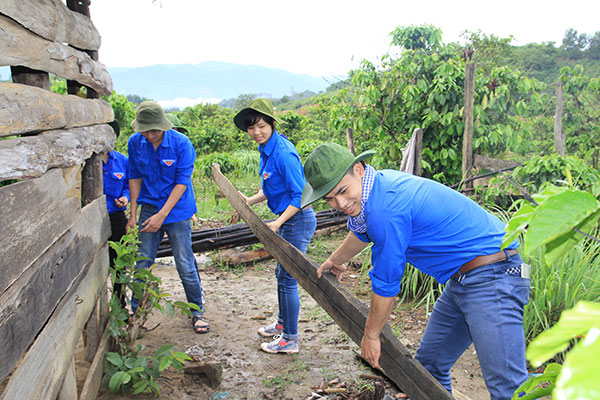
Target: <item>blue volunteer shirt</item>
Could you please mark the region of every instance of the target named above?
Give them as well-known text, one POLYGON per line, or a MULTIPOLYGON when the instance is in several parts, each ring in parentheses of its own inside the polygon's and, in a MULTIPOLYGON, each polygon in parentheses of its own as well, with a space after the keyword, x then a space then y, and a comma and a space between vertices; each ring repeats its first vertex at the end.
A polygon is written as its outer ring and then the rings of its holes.
POLYGON ((118 208, 114 200, 124 196, 130 201, 128 165, 128 157, 116 151, 111 151, 108 155, 107 162, 103 164, 103 189, 106 197, 108 213, 112 214, 118 211, 124 211, 127 207, 118 208))
MULTIPOLYGON (((389 297, 397 295, 400 291, 400 282, 407 262, 433 277, 440 283, 444 283, 465 263, 480 255, 486 255, 498 252, 505 232, 503 223, 467 197, 437 182, 392 170, 383 170, 376 173, 374 183, 364 211, 366 219, 367 234, 354 233, 361 241, 372 241, 372 260, 373 268, 369 273, 372 283, 373 291, 380 296, 389 297)), ((518 247, 516 240, 508 247, 512 249, 518 247)))
POLYGON ((304 170, 298 153, 293 144, 283 136, 276 131, 274 131, 270 139, 264 144, 257 146, 260 153, 260 165, 259 170, 261 177, 261 184, 263 192, 267 199, 267 204, 269 208, 273 213, 278 215, 284 212, 286 208, 290 205, 300 208, 302 191, 305 184, 304 170))
POLYGON ((165 132, 162 142, 155 151, 152 144, 140 133, 136 133, 129 138, 128 145, 130 179, 142 179, 141 189, 136 203, 154 206, 159 210, 163 207, 176 184, 182 184, 188 187, 164 221, 165 224, 177 222, 190 218, 197 210, 191 179, 196 155, 194 148, 189 139, 184 135, 172 129, 165 132))

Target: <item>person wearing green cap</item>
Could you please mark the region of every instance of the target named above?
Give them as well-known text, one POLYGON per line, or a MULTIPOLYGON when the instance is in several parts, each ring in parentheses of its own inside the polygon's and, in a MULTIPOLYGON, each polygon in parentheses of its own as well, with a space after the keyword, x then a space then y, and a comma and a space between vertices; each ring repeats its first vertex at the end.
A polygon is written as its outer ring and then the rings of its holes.
MULTIPOLYGON (((279 217, 275 221, 268 223, 269 228, 277 233, 305 254, 316 227, 316 217, 312 207, 300 208, 301 196, 305 181, 302 163, 295 147, 287 138, 276 131, 274 122, 282 122, 275 116, 271 101, 265 98, 257 98, 234 116, 234 123, 239 129, 246 131, 257 144, 260 156, 261 191, 249 198, 240 193, 247 203, 251 205, 267 200, 268 208, 279 217)), ((261 350, 270 353, 297 353, 299 349, 298 344, 298 319, 300 303, 297 281, 277 262, 275 272, 277 283, 278 302, 279 308, 278 319, 271 324, 258 329, 259 335, 267 337, 274 337, 273 341, 261 344, 261 350)))
POLYGON ((349 233, 345 240, 317 270, 318 278, 329 269, 340 281, 347 262, 372 242, 372 269, 369 273, 373 292, 361 346, 362 355, 373 367, 378 367, 381 350, 380 334, 394 307, 396 296, 400 293, 402 276, 407 262, 446 285, 441 297, 437 300, 415 358, 451 393, 450 369, 465 350, 474 343, 487 387, 492 399, 510 399, 517 388, 527 377, 523 323, 523 310, 529 299, 529 267, 522 263, 516 240, 501 252, 500 247, 505 234, 504 224, 467 197, 435 181, 392 170, 377 170, 363 161, 375 153, 367 150, 356 157, 343 147, 332 143, 326 143, 316 148, 308 157, 305 164, 306 186, 302 195, 302 207, 322 198, 331 206, 348 214, 349 233))
MULTIPOLYGON (((135 120, 130 124, 135 132, 129 139, 128 144, 129 162, 130 216, 126 226, 129 230, 139 224, 140 254, 144 258, 136 263, 136 268, 149 268, 154 262, 159 245, 165 233, 169 238, 177 270, 181 279, 188 302, 196 305, 199 309, 191 309, 193 316, 192 321, 193 329, 198 333, 207 333, 210 328, 203 315, 202 287, 195 257, 192 248, 190 219, 196 212, 196 204, 191 180, 196 154, 190 140, 184 135, 172 129, 172 123, 167 119, 161 106, 154 101, 144 101, 138 107, 135 120), (142 205, 138 224, 137 217, 137 205, 142 205)), ((131 305, 133 313, 137 310, 139 300, 132 296, 131 305)))
POLYGON ((173 126, 173 129, 181 133, 186 134, 188 133, 188 131, 181 123, 177 115, 176 115, 172 113, 168 113, 167 115, 166 113, 166 117, 173 126))

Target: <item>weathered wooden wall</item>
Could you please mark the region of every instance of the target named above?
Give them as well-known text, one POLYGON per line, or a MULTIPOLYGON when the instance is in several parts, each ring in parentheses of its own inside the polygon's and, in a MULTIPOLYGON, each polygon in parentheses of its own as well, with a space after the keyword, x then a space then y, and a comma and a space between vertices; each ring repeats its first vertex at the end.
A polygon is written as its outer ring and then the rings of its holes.
MULTIPOLYGON (((108 123, 114 119, 112 108, 106 101, 96 98, 96 92, 108 96, 112 91, 112 81, 105 66, 96 60, 101 38, 85 11, 88 2, 68 3, 79 11, 69 10, 62 0, 1 0, 0 5, 0 65, 11 66, 14 83, 0 83, 0 137, 7 137, 0 141, 0 181, 15 179, 20 181, 0 187, 0 224, 2 231, 0 241, 0 399, 38 399, 77 398, 74 356, 76 346, 92 314, 97 324, 103 324, 98 312, 93 312, 104 299, 108 270, 108 241, 110 226, 102 189, 102 165, 97 154, 114 147, 115 135, 108 123), (82 85, 88 87, 88 100, 72 95, 59 95, 48 91, 48 73, 67 79, 70 86, 82 85)), ((86 389, 86 398, 94 398, 98 388, 96 383, 86 389)))

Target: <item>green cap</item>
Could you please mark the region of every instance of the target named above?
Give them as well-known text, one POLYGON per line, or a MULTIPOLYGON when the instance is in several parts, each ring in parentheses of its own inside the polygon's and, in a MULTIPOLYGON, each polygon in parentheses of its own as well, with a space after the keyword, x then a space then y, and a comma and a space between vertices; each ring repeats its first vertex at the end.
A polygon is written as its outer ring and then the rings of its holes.
POLYGON ((307 182, 303 190, 301 201, 302 208, 318 200, 333 190, 342 179, 348 170, 355 164, 375 154, 375 150, 368 150, 355 157, 352 153, 340 145, 333 143, 324 143, 313 150, 306 160, 304 167, 304 171, 307 182))
POLYGON ((184 127, 182 125, 179 119, 176 114, 168 113, 170 114, 166 114, 166 118, 172 123, 174 129, 180 132, 184 133, 188 133, 188 130, 184 127))
POLYGON ((134 132, 145 132, 151 130, 157 130, 166 131, 172 128, 173 126, 170 121, 166 118, 165 114, 161 106, 157 103, 153 101, 143 101, 138 107, 136 113, 136 118, 131 122, 131 126, 134 132))
POLYGON ((244 126, 244 122, 247 115, 251 110, 253 110, 270 117, 274 119, 278 124, 283 122, 275 116, 272 102, 266 98, 257 98, 252 101, 248 106, 237 113, 234 118, 234 124, 241 130, 246 131, 246 127, 244 126))

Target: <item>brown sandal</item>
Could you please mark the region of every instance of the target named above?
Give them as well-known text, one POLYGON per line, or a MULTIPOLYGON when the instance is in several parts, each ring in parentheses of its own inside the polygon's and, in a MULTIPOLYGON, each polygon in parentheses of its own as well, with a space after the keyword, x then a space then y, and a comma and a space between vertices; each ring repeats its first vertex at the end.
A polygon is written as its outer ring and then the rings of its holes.
POLYGON ((210 330, 210 325, 202 315, 195 315, 197 316, 193 316, 192 321, 193 328, 195 332, 201 334, 208 333, 210 330), (205 323, 202 325, 197 326, 196 324, 199 320, 205 323))

